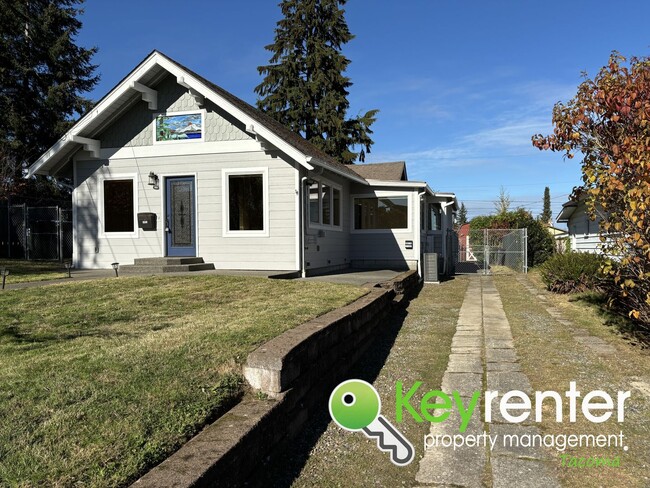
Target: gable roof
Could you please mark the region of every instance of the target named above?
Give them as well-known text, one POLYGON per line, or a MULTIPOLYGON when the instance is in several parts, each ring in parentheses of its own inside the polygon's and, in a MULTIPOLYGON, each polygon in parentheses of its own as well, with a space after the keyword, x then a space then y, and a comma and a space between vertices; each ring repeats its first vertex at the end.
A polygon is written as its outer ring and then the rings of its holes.
POLYGON ((350 168, 354 172, 365 179, 370 179, 394 181, 407 181, 406 166, 405 161, 400 161, 398 162, 372 163, 351 165, 350 168))
POLYGON ((279 149, 308 169, 314 169, 314 165, 322 167, 347 178, 367 185, 365 179, 345 165, 324 153, 298 134, 293 132, 264 113, 160 52, 154 50, 107 94, 84 116, 28 169, 28 174, 55 174, 79 149, 94 150, 98 157, 99 145, 93 138, 126 109, 145 96, 142 91, 150 84, 154 84, 168 73, 176 76, 178 82, 190 90, 208 99, 246 125, 247 132, 279 149))

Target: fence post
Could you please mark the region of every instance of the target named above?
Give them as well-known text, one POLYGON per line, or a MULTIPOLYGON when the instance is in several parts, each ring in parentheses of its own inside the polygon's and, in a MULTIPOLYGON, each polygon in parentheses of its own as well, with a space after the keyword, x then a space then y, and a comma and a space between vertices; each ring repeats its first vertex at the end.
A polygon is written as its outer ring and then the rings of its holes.
POLYGON ((23 207, 23 223, 24 251, 26 260, 30 260, 30 246, 28 240, 30 233, 28 227, 28 208, 24 202, 23 207))
POLYGON ((524 273, 528 275, 528 227, 524 227, 524 273))
POLYGON ((61 263, 63 260, 63 235, 62 214, 61 207, 57 205, 57 236, 58 244, 57 248, 58 254, 58 259, 61 263))
POLYGON ((11 202, 11 196, 9 196, 7 200, 7 257, 11 259, 11 218, 10 214, 11 202))

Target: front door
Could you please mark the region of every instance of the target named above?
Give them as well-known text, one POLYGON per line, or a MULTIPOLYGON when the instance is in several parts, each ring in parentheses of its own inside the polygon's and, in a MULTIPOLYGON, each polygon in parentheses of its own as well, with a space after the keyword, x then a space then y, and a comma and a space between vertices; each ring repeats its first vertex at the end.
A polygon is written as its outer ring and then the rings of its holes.
POLYGON ((192 257, 196 256, 196 227, 195 204, 195 177, 171 177, 166 179, 166 219, 165 223, 166 241, 166 256, 175 256, 192 257))

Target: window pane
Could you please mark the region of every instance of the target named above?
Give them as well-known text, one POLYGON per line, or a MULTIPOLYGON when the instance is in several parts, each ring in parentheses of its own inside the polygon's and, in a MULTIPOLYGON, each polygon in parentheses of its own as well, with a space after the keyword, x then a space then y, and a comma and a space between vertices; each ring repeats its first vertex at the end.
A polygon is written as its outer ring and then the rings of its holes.
POLYGON ((104 180, 104 232, 134 232, 134 206, 133 183, 132 179, 126 180, 104 180))
POLYGON ((341 225, 340 217, 341 205, 341 193, 339 189, 333 188, 333 203, 332 201, 333 209, 332 207, 333 215, 333 225, 337 226, 341 225))
POLYGON ((319 182, 315 182, 310 185, 309 190, 309 214, 310 222, 315 223, 319 223, 320 206, 319 199, 319 182))
POLYGON ((331 225, 331 205, 330 186, 323 184, 322 187, 322 223, 327 225, 331 225))
POLYGON ((404 229, 408 227, 408 202, 407 197, 381 197, 377 198, 355 198, 355 229, 404 229))
POLYGON ((440 207, 436 204, 429 204, 429 230, 441 230, 441 211, 440 207))
POLYGON ((244 230, 264 230, 263 175, 229 175, 229 230, 233 231, 244 230))

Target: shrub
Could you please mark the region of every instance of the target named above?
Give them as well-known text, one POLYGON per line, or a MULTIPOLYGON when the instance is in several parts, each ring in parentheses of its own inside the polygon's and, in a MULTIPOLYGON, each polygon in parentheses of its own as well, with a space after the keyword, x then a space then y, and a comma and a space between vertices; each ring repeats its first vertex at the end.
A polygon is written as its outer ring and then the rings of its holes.
POLYGON ((600 255, 589 253, 580 253, 571 252, 563 254, 557 254, 549 258, 544 264, 540 266, 541 277, 548 289, 556 293, 562 293, 583 292, 589 290, 595 290, 599 288, 603 278, 601 269, 605 262, 604 258, 600 255))

